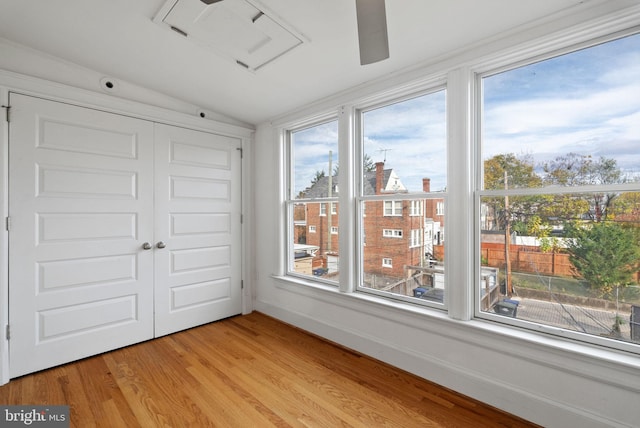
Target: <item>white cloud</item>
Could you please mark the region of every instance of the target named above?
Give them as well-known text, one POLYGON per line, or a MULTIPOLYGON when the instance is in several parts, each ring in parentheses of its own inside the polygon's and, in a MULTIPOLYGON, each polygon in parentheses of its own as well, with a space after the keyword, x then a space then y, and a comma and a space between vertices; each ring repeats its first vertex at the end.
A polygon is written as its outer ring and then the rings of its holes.
MULTIPOLYGON (((626 80, 618 81, 618 86, 606 88, 594 88, 585 96, 574 98, 564 98, 559 96, 527 100, 505 101, 485 110, 483 147, 485 159, 499 153, 525 153, 534 155, 537 161, 553 158, 571 151, 575 152, 616 158, 620 164, 629 163, 629 159, 624 159, 618 153, 618 145, 628 146, 630 140, 635 142, 635 152, 640 152, 640 83, 637 78, 632 81, 626 80)), ((640 72, 640 67, 635 68, 640 72)))

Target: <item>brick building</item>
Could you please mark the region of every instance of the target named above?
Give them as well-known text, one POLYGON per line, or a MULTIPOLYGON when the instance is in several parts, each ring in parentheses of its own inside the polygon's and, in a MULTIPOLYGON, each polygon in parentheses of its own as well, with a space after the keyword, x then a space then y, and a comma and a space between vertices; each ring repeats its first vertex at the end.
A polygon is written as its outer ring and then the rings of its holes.
MULTIPOLYGON (((442 245, 444 238, 444 199, 407 199, 411 196, 393 169, 385 169, 383 161, 375 164, 375 170, 365 173, 363 185, 365 195, 384 195, 399 194, 399 199, 366 202, 363 210, 364 242, 364 274, 401 278, 406 276, 406 266, 420 266, 434 254, 434 245, 442 245)), ((305 260, 312 259, 311 268, 315 273, 325 272, 329 275, 337 273, 339 254, 339 231, 338 227, 339 207, 337 202, 313 202, 297 204, 294 209, 294 241, 297 253, 296 260, 305 260)), ((319 178, 305 193, 305 198, 323 198, 338 196, 337 176, 319 178)), ((422 191, 430 192, 430 180, 424 177, 422 191)))

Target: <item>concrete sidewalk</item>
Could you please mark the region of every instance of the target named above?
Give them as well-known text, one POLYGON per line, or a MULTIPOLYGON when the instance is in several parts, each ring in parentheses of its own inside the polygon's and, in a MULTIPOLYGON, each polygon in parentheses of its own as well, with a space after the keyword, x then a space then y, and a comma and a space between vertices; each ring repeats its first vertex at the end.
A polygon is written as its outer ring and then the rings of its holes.
MULTIPOLYGON (((517 311, 517 318, 520 319, 586 333, 601 336, 611 336, 617 312, 546 301, 515 297, 512 299, 520 301, 517 311)), ((623 321, 620 330, 622 340, 630 341, 630 312, 621 312, 617 314, 623 321)))

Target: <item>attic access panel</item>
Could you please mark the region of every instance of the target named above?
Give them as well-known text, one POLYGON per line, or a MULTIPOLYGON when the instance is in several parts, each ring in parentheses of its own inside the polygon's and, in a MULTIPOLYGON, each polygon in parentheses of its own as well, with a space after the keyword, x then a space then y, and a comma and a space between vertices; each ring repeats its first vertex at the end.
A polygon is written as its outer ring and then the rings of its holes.
POLYGON ((208 5, 200 0, 168 0, 160 10, 154 19, 155 23, 163 23, 179 33, 211 49, 217 54, 233 61, 250 70, 255 71, 304 43, 304 37, 293 30, 280 19, 255 0, 222 0, 208 5))

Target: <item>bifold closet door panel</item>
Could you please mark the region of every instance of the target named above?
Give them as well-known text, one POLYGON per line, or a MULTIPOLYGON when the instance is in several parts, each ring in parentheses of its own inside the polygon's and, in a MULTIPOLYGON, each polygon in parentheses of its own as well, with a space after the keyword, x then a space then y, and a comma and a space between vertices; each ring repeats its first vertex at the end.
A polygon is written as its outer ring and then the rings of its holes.
POLYGON ((12 93, 10 99, 12 114, 9 141, 9 204, 11 227, 9 233, 9 259, 10 375, 14 377, 152 338, 154 333, 153 318, 153 250, 143 250, 143 243, 153 241, 153 123, 95 110, 12 93))
POLYGON ((155 333, 159 336, 241 313, 241 150, 240 139, 163 125, 156 123, 155 182, 155 333))

